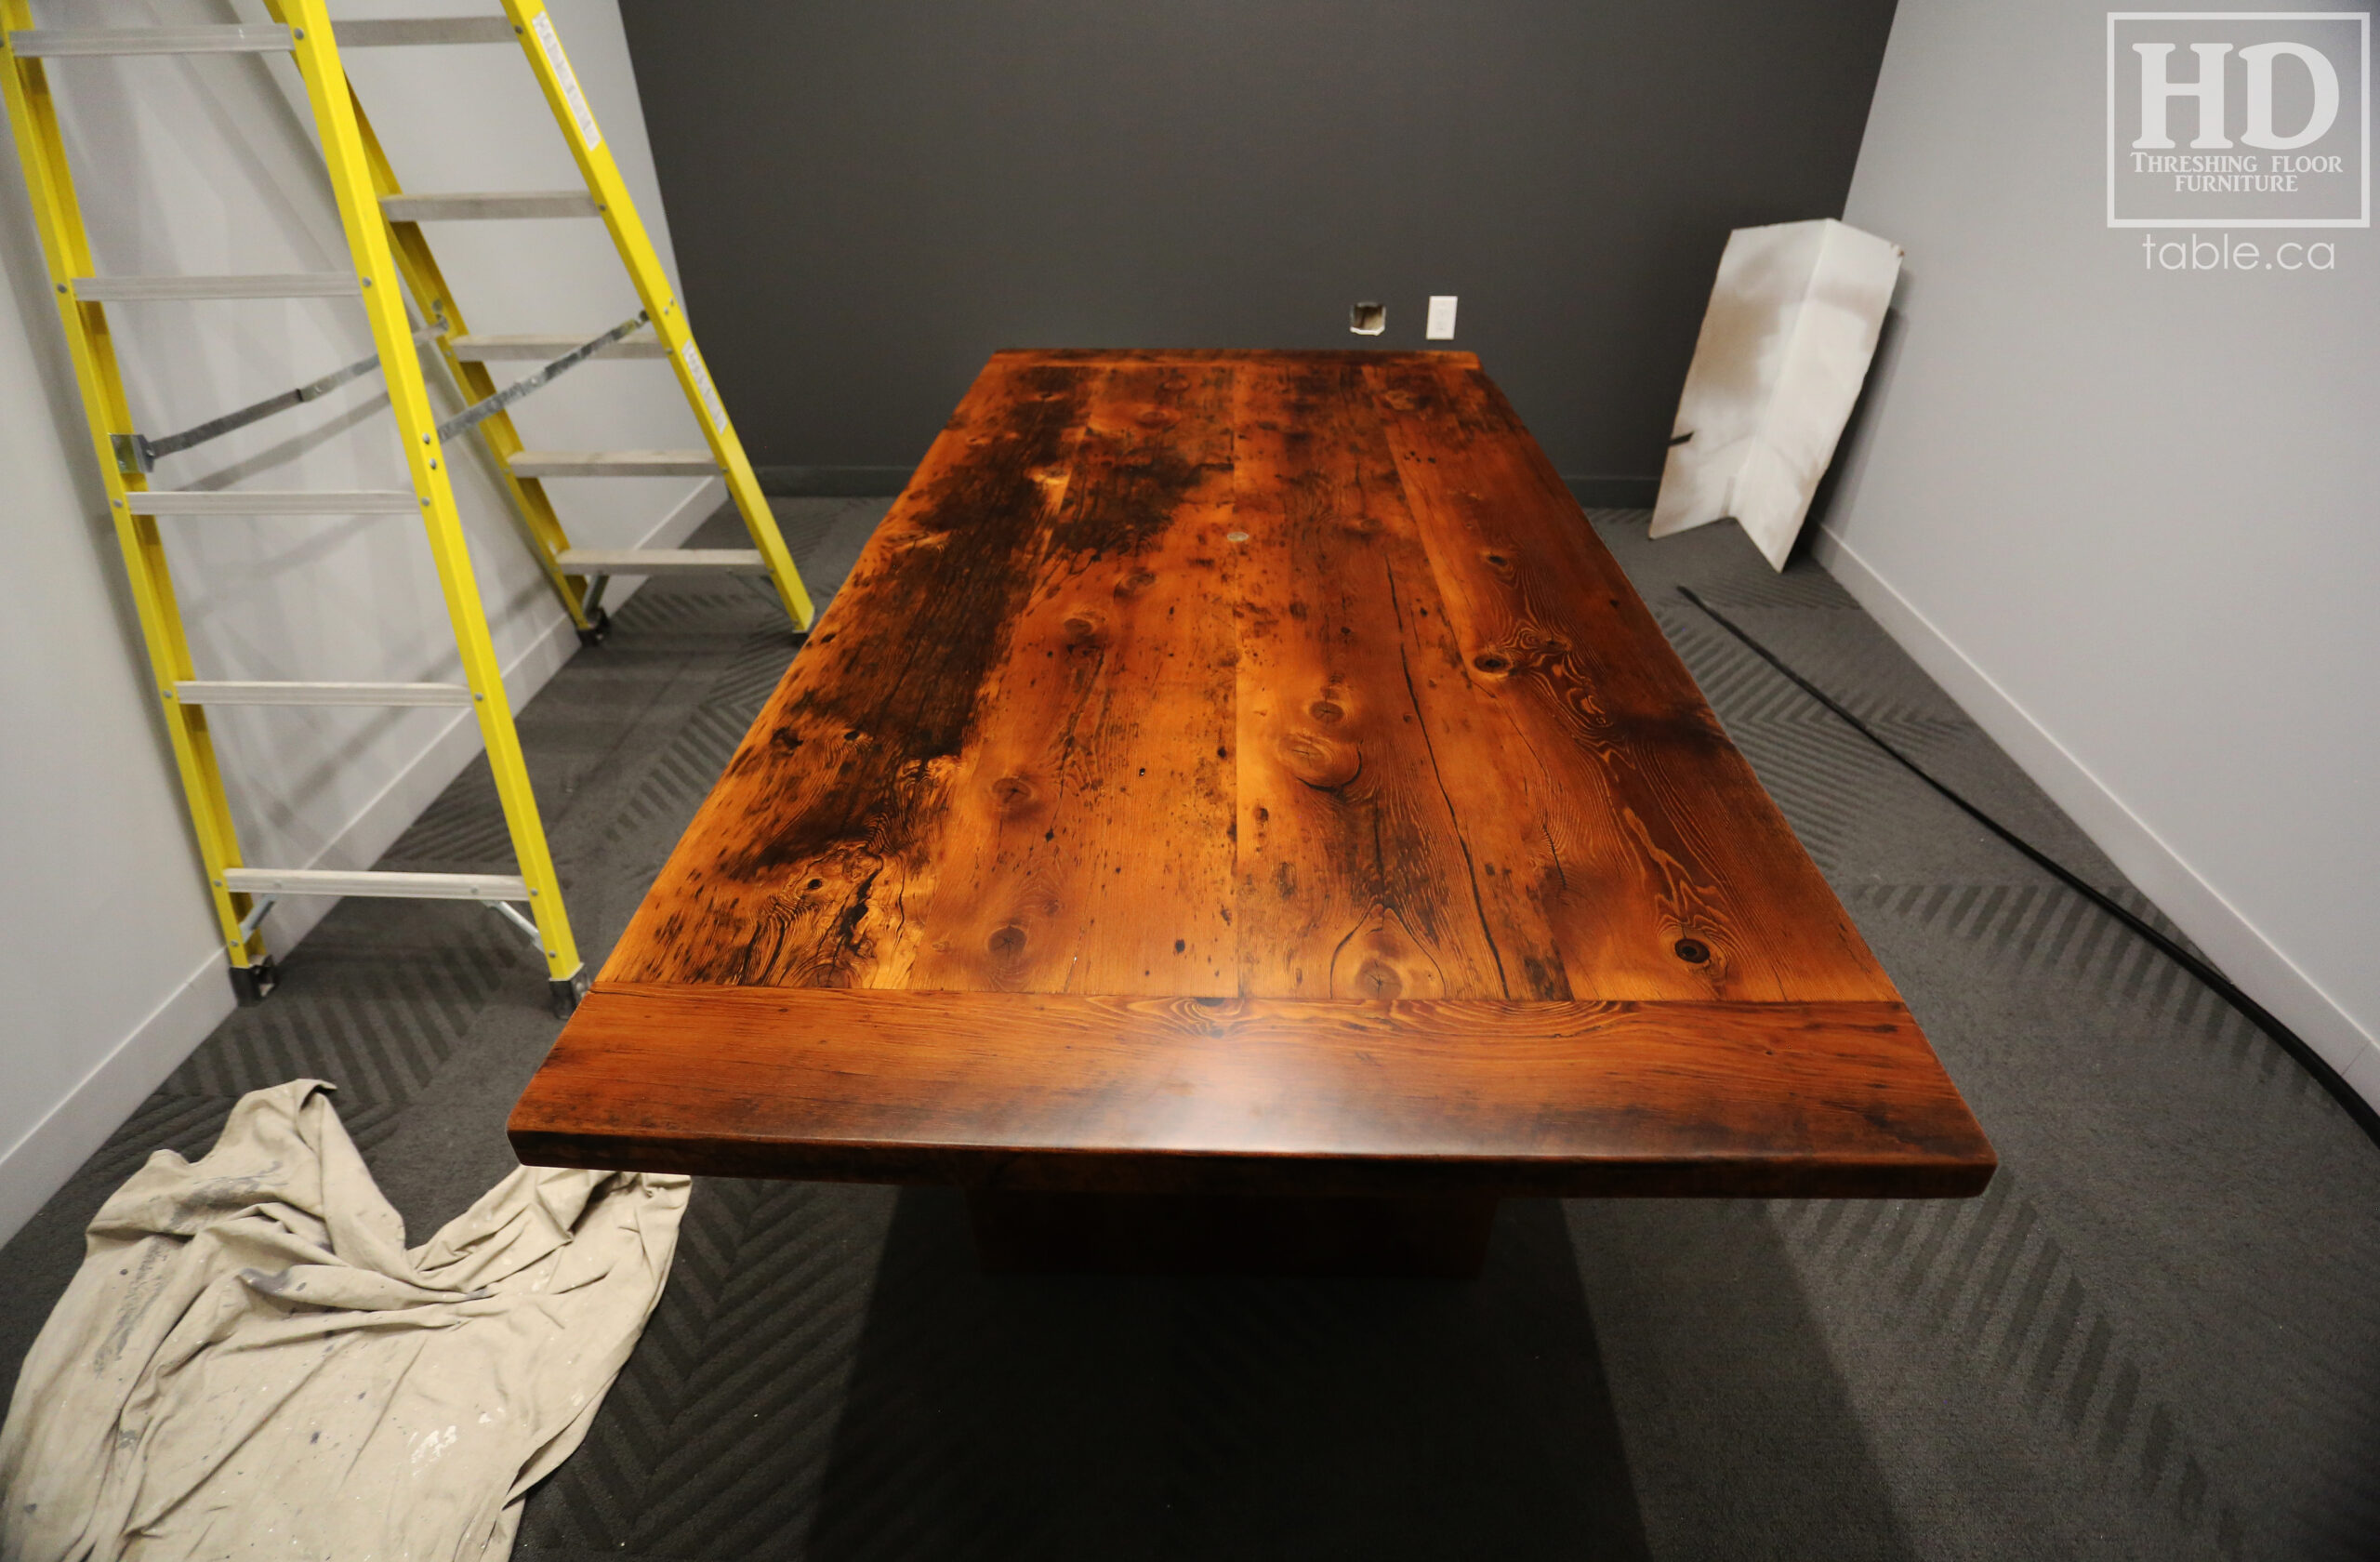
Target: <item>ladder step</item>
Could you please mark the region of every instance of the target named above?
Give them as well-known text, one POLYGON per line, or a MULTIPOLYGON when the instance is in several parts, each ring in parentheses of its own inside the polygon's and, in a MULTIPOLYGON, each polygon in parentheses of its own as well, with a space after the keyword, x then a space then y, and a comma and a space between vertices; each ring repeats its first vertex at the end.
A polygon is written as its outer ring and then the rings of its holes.
POLYGON ((341 47, 501 44, 516 43, 516 34, 508 18, 498 15, 411 19, 375 19, 338 21, 335 27, 336 41, 341 47))
POLYGON ((168 490, 126 493, 126 508, 131 514, 214 516, 224 515, 341 515, 373 513, 416 513, 421 508, 419 498, 408 490, 298 491, 238 491, 206 492, 168 490))
POLYGON ((609 452, 520 451, 510 458, 509 469, 517 477, 573 477, 715 475, 719 469, 708 450, 641 450, 609 452))
POLYGON ((268 274, 79 277, 73 281, 73 295, 79 301, 121 301, 356 297, 360 291, 356 275, 341 272, 268 274))
POLYGON ((288 52, 294 48, 293 32, 286 25, 242 24, 109 29, 47 28, 10 32, 9 46, 20 58, 43 58, 288 52))
POLYGON ((416 872, 277 869, 245 867, 225 870, 222 886, 231 892, 261 894, 354 895, 377 897, 525 902, 530 898, 524 880, 519 876, 416 872))
POLYGON ((182 681, 174 685, 176 697, 186 705, 433 707, 469 707, 474 703, 472 692, 465 685, 432 682, 382 682, 182 681))
POLYGON ((593 197, 582 190, 536 192, 423 193, 382 196, 383 212, 390 220, 417 222, 434 220, 575 218, 598 215, 593 197))
POLYGON ((555 559, 565 574, 583 576, 643 576, 707 571, 766 575, 768 568, 759 549, 608 549, 574 548, 562 550, 555 559))
MULTIPOLYGON (((536 334, 496 335, 469 334, 451 338, 448 344, 458 359, 476 362, 527 362, 547 363, 580 346, 588 339, 585 336, 536 334)), ((666 359, 668 355, 667 345, 650 335, 639 334, 599 349, 590 356, 602 358, 666 359)))

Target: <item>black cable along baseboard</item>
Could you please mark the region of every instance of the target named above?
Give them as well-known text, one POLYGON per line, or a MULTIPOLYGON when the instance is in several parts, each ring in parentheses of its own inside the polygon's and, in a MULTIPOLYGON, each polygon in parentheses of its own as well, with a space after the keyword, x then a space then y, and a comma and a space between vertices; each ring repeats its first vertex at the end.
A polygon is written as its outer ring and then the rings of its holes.
POLYGON ((1911 774, 2043 870, 2082 895, 2200 981, 2280 1045, 2320 1083, 2375 1145, 2380 1147, 2380 1116, 2310 1044, 2252 999, 2217 970, 2013 831, 1910 758, 1844 707, 1683 584, 1678 593, 1796 686, 1911 774))

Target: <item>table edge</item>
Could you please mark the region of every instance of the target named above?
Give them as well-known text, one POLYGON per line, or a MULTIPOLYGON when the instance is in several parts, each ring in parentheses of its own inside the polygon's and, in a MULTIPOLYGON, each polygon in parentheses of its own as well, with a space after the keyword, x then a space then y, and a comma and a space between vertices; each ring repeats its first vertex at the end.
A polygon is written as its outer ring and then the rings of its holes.
POLYGON ((1877 1000, 1801 1001, 1213 999, 601 983, 517 1103, 507 1130, 525 1163, 827 1181, 1111 1191, 1404 1195, 1460 1191, 1521 1196, 1967 1197, 1984 1190, 1997 1156, 1903 1003, 1877 1000), (1781 1104, 1765 1139, 1697 1119, 1697 1091, 1774 1095, 1781 1104), (1242 1116, 1308 1114, 1319 1127, 1284 1129, 1263 1145, 1226 1142, 1242 1116), (1110 1091, 1130 1102, 1114 1121, 1070 1143, 1050 1122, 1098 1119, 1110 1091), (1161 1125, 1186 1113, 1225 1129, 1209 1142, 1165 1135, 1161 1125), (1438 1100, 1449 1113, 1402 1147, 1395 1140, 1438 1100), (1403 1109, 1407 1126, 1366 1137, 1370 1119, 1403 1109), (937 1094, 932 1075, 957 1069, 972 1082, 937 1094))

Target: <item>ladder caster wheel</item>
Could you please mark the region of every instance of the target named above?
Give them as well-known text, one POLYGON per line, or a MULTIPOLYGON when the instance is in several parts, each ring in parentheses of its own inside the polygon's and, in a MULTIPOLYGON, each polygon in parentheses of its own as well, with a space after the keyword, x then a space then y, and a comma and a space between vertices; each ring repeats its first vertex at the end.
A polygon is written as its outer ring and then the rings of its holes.
POLYGON ((238 1007, 252 1007, 261 1002, 277 986, 278 974, 272 961, 267 959, 249 966, 231 966, 229 972, 238 1007))
POLYGON ((612 626, 608 612, 599 606, 594 611, 587 627, 575 630, 582 646, 590 648, 601 644, 608 638, 612 626))
POLYGON ((588 992, 590 981, 589 974, 583 968, 570 978, 549 980, 549 984, 552 1013, 557 1019, 567 1019, 572 1015, 588 992))

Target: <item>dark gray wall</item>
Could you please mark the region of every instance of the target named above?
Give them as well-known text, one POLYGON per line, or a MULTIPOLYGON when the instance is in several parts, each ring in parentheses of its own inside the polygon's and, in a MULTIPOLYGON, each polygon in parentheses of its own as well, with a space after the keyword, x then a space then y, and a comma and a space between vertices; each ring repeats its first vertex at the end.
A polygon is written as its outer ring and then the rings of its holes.
POLYGON ((1892 0, 813 0, 793 4, 624 0, 628 30, 692 316, 753 458, 761 465, 907 466, 917 460, 988 352, 1009 346, 1418 347, 1428 293, 1461 297, 1460 346, 1478 351, 1566 474, 1656 474, 1711 277, 1730 227, 1841 214, 1892 13, 1892 0), (1346 309, 1359 298, 1389 304, 1384 338, 1351 337, 1346 309))

